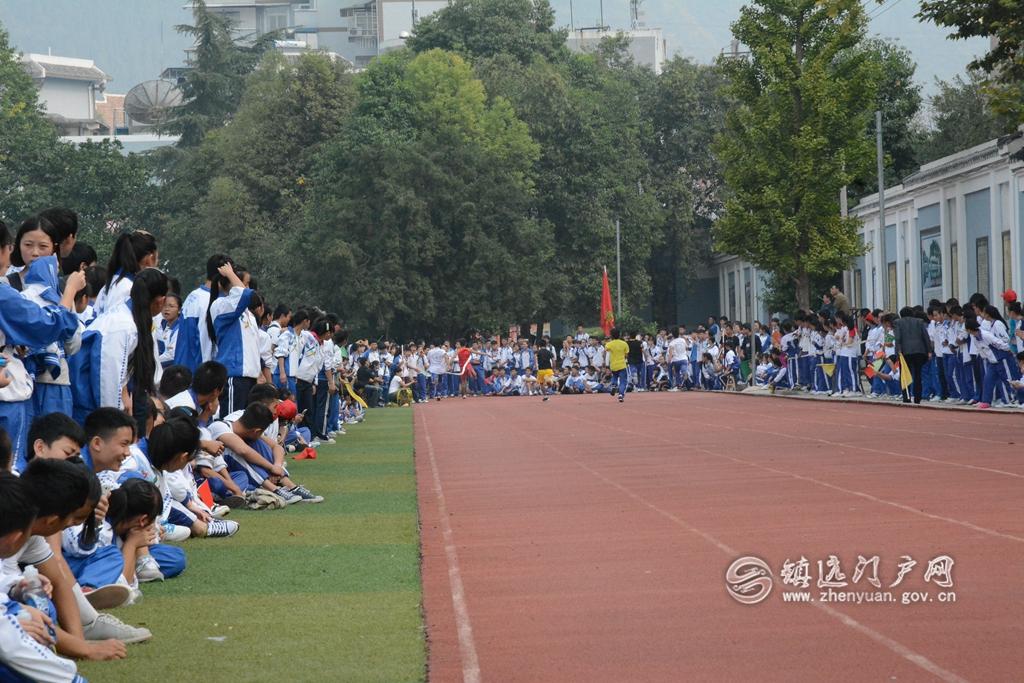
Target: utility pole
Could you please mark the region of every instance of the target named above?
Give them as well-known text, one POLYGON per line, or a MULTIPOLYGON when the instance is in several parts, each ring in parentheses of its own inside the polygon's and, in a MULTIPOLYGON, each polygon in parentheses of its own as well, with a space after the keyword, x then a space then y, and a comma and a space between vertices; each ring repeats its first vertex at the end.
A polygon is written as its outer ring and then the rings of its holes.
POLYGON ((622 311, 621 268, 621 241, 620 222, 617 217, 615 224, 616 230, 616 268, 617 290, 617 314, 621 319, 622 311))
POLYGON ((882 130, 882 114, 880 110, 875 112, 876 124, 876 148, 878 183, 878 203, 880 234, 880 251, 883 272, 882 301, 882 308, 888 311, 890 306, 889 273, 886 244, 885 187, 882 130))
POLYGON ((606 27, 604 19, 603 0, 600 0, 600 20, 601 30, 604 30, 606 27))
POLYGON ((569 0, 570 18, 570 33, 574 33, 575 29, 574 22, 574 13, 573 0, 569 0))

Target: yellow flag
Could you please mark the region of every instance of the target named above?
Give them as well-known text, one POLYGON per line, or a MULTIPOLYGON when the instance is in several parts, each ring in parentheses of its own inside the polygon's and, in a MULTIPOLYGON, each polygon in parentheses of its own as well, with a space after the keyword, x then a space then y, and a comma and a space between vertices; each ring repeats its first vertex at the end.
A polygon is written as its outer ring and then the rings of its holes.
POLYGON ((901 389, 906 390, 913 382, 913 378, 909 368, 909 365, 901 352, 899 357, 900 363, 900 379, 901 389))
POLYGON ((834 376, 835 368, 836 367, 834 363, 823 363, 819 365, 822 369, 826 376, 830 377, 834 376))
POLYGON ((348 394, 365 409, 368 407, 364 399, 354 392, 352 385, 348 382, 343 382, 348 394))

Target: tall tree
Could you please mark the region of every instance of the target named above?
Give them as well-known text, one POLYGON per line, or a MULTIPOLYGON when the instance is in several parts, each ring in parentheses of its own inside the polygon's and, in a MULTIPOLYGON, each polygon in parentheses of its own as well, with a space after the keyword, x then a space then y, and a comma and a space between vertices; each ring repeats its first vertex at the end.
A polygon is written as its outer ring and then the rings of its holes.
POLYGON ((13 221, 42 208, 49 202, 50 185, 59 179, 60 150, 56 129, 44 116, 38 100, 36 87, 22 66, 14 50, 9 43, 7 34, 0 25, 0 219, 13 221))
POLYGON ((977 71, 969 71, 965 78, 957 74, 951 81, 937 81, 937 93, 929 99, 931 125, 919 137, 917 155, 921 164, 929 162, 999 137, 1013 131, 1017 122, 1014 118, 996 113, 992 107, 985 83, 985 75, 977 71))
POLYGON ((711 252, 711 227, 715 218, 721 211, 721 170, 711 148, 715 137, 721 132, 729 102, 725 95, 723 73, 717 66, 699 64, 677 57, 668 62, 661 73, 643 93, 644 117, 651 121, 653 132, 645 145, 652 176, 650 189, 663 209, 663 219, 649 266, 652 280, 656 284, 652 292, 652 310, 654 319, 667 322, 677 319, 677 302, 684 298, 689 284, 709 260, 711 252))
MULTIPOLYGON (((896 43, 877 38, 864 41, 861 48, 867 52, 870 58, 878 62, 881 68, 881 76, 878 84, 875 108, 882 112, 883 126, 883 147, 885 154, 885 177, 887 186, 900 183, 904 177, 917 169, 919 162, 916 156, 917 118, 923 103, 920 84, 915 83, 916 63, 908 50, 896 43)), ((869 135, 873 140, 876 134, 874 117, 869 122, 869 135)), ((864 192, 877 191, 877 180, 873 183, 868 182, 864 192)), ((854 188, 851 197, 862 194, 861 186, 854 188)))
POLYGON ((979 37, 994 39, 990 50, 982 57, 973 61, 969 67, 987 74, 983 82, 996 112, 1007 116, 1018 122, 1024 122, 1024 19, 1024 3, 1019 0, 924 0, 918 18, 930 20, 941 26, 955 29, 949 37, 956 39, 979 37))
POLYGON ((505 321, 530 318, 543 307, 544 276, 552 266, 553 244, 549 230, 532 215, 532 168, 540 150, 505 98, 489 98, 467 62, 455 54, 433 49, 416 56, 404 51, 377 59, 359 79, 359 104, 343 131, 318 156, 318 164, 310 180, 313 194, 307 206, 303 239, 319 247, 305 266, 330 290, 328 302, 343 309, 348 319, 391 334, 456 334, 469 327, 494 327, 505 321))
POLYGON ((290 62, 276 52, 269 52, 247 80, 243 97, 230 125, 209 132, 198 147, 175 151, 175 162, 161 169, 163 204, 168 214, 160 229, 161 252, 177 266, 180 277, 200 277, 203 261, 194 255, 228 251, 236 260, 258 272, 264 288, 280 298, 323 297, 324 291, 301 286, 305 279, 296 277, 294 255, 310 248, 297 242, 303 218, 307 181, 317 152, 338 134, 354 105, 355 93, 352 77, 340 63, 334 63, 324 55, 310 54, 290 62))
POLYGON ((565 49, 566 31, 554 29, 555 14, 548 0, 455 0, 446 7, 419 22, 407 44, 413 51, 422 52, 432 49, 441 49, 455 52, 471 59, 507 54, 525 64, 537 57, 552 59, 565 49))
POLYGON ((716 147, 729 191, 723 216, 715 228, 718 249, 735 254, 772 273, 789 277, 795 288, 796 305, 810 307, 810 278, 839 272, 862 250, 856 235, 857 219, 841 219, 838 208, 838 192, 871 167, 874 146, 865 134, 877 94, 880 66, 863 50, 856 49, 865 36, 866 18, 860 0, 757 0, 744 7, 732 28, 736 38, 750 49, 749 59, 722 60, 737 105, 727 116, 726 128, 716 147))
POLYGON ((245 87, 245 78, 256 66, 265 52, 272 48, 279 34, 272 32, 256 36, 233 36, 231 21, 224 16, 210 11, 203 0, 193 0, 194 24, 175 26, 178 32, 191 35, 195 41, 189 70, 181 87, 185 102, 174 110, 172 118, 166 125, 167 132, 181 136, 179 146, 186 147, 197 145, 207 132, 223 126, 239 106, 245 87))

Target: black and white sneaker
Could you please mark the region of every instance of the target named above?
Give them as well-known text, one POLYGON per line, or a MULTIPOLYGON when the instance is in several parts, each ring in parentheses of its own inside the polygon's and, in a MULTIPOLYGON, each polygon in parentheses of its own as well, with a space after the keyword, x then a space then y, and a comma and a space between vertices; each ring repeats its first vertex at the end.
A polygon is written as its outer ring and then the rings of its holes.
POLYGON ((302 498, 291 490, 287 489, 280 485, 273 493, 284 501, 285 505, 291 505, 297 503, 302 502, 302 498))
POLYGON ((206 538, 228 537, 233 536, 239 530, 239 524, 233 520, 211 519, 207 524, 206 538))
POLYGON ((325 499, 321 496, 315 495, 303 486, 298 485, 289 490, 291 493, 301 497, 299 502, 306 503, 321 503, 325 499))
POLYGON ((618 398, 618 402, 621 403, 625 402, 624 401, 624 397, 623 396, 619 396, 618 398))

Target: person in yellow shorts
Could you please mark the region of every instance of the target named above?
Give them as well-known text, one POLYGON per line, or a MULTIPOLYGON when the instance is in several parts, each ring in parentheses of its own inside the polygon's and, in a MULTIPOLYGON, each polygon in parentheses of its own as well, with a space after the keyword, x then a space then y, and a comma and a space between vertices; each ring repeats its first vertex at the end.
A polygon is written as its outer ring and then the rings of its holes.
POLYGON ((553 352, 548 347, 548 339, 542 339, 539 345, 535 355, 537 367, 537 381, 543 397, 543 401, 548 401, 550 397, 550 393, 554 393, 557 389, 550 389, 548 386, 554 382, 554 371, 553 366, 555 359, 553 352))
POLYGON ((618 388, 618 399, 620 403, 624 402, 624 397, 628 381, 628 374, 626 357, 629 350, 628 344, 620 338, 621 334, 618 328, 612 328, 611 333, 611 340, 605 343, 605 348, 608 355, 608 365, 612 373, 612 388, 611 395, 615 397, 615 389, 618 388))

